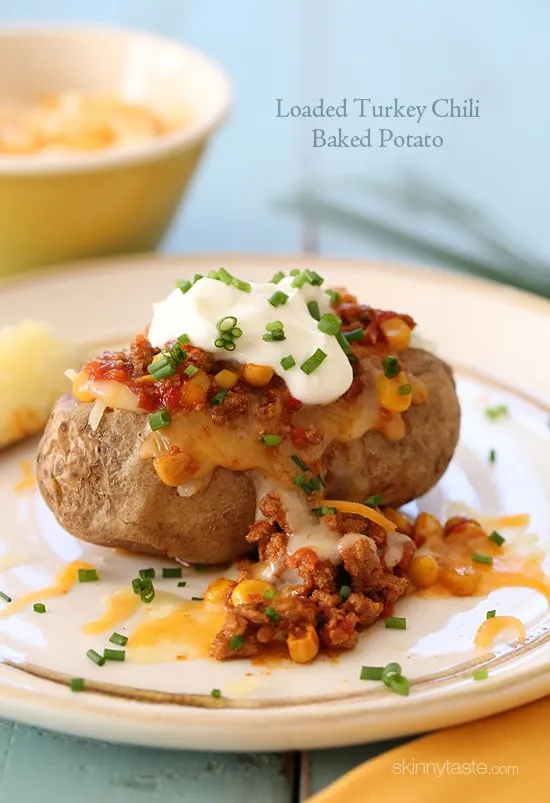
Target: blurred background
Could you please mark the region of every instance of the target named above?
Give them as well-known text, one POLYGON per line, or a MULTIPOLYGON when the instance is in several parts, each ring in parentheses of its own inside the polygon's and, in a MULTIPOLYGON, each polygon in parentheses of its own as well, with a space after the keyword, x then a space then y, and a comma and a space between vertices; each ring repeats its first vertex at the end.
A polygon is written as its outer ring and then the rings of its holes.
POLYGON ((545 218, 550 107, 545 98, 550 62, 547 34, 550 27, 550 4, 537 0, 506 4, 498 0, 417 0, 413 3, 381 3, 370 0, 107 0, 97 3, 89 0, 22 0, 0 6, 0 23, 41 22, 91 22, 136 27, 172 37, 197 47, 219 64, 232 81, 236 99, 233 114, 212 141, 163 245, 164 252, 249 251, 291 254, 302 251, 431 263, 501 280, 550 297, 550 229, 545 218), (276 97, 291 105, 315 104, 323 96, 329 104, 355 97, 370 97, 377 103, 431 104, 438 97, 479 100, 480 118, 369 121, 352 118, 342 120, 276 119, 276 97), (354 135, 369 125, 390 127, 396 135, 440 135, 445 142, 441 148, 313 148, 311 128, 319 126, 334 134, 339 126, 354 135))

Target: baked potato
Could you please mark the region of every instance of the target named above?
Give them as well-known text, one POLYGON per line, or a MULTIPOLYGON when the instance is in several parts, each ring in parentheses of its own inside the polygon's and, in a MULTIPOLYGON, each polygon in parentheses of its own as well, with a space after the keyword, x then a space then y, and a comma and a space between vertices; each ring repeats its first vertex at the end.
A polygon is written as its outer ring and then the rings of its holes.
MULTIPOLYGON (((140 449, 150 431, 147 416, 139 412, 107 409, 95 431, 88 424, 91 404, 77 401, 71 396, 64 396, 55 405, 39 448, 37 473, 39 487, 46 502, 64 529, 81 539, 106 546, 158 552, 192 563, 219 563, 231 560, 251 548, 244 536, 255 519, 256 493, 253 480, 249 473, 216 468, 206 489, 188 498, 180 496, 176 488, 163 484, 155 472, 152 461, 141 458, 140 449)), ((427 492, 443 474, 451 458, 458 439, 460 412, 450 368, 430 352, 410 348, 400 354, 401 365, 427 386, 428 398, 424 404, 411 406, 404 415, 406 437, 393 442, 377 431, 368 431, 360 440, 330 445, 324 457, 326 479, 325 498, 358 501, 379 493, 385 505, 398 506, 427 492)))

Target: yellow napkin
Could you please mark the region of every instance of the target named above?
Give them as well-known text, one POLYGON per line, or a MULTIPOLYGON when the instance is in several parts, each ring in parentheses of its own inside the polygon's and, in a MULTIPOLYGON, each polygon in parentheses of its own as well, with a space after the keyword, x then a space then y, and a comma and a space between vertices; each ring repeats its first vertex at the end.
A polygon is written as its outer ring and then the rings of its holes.
POLYGON ((363 764, 312 798, 308 803, 368 803, 375 800, 390 803, 488 803, 494 800, 500 803, 516 803, 522 799, 531 803, 549 803, 550 794, 544 779, 550 755, 550 696, 539 701, 493 717, 432 734, 407 743, 363 764))

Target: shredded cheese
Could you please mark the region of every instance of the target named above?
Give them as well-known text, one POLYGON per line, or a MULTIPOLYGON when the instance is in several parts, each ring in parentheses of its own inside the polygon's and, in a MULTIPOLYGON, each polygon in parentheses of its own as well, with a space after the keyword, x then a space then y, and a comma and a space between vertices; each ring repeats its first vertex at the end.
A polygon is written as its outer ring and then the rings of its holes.
POLYGON ((327 507, 333 507, 342 513, 362 516, 372 521, 387 531, 392 531, 396 530, 396 525, 376 510, 360 503, 335 500, 324 500, 322 504, 327 507))

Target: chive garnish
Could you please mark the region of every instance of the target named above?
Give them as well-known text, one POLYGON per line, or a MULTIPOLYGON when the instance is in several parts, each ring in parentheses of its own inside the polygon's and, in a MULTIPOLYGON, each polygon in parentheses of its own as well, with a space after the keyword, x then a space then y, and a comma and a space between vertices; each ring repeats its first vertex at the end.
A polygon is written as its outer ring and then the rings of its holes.
POLYGON ((272 607, 266 607, 264 611, 265 615, 268 616, 269 619, 275 623, 279 621, 281 617, 279 613, 272 607))
POLYGON ((297 276, 300 272, 300 270, 298 269, 292 269, 290 272, 290 276, 297 276))
POLYGON ((94 582, 99 580, 97 572, 95 568, 91 569, 78 569, 78 583, 94 582))
POLYGON ((498 546, 502 546, 506 541, 506 540, 501 534, 496 531, 493 531, 489 536, 490 540, 491 540, 498 546))
POLYGON ((177 339, 178 344, 181 346, 187 345, 191 342, 189 337, 186 333, 182 333, 177 339))
POLYGON ((105 660, 124 662, 126 654, 124 650, 118 650, 106 648, 104 650, 103 656, 105 660))
POLYGON ((196 596, 192 596, 191 599, 193 601, 203 601, 204 599, 204 597, 196 596))
POLYGON ((312 356, 311 356, 302 363, 300 367, 303 372, 309 375, 313 373, 322 363, 327 357, 326 353, 322 349, 317 349, 312 356))
POLYGON ((333 507, 322 506, 318 507, 312 509, 312 512, 315 516, 320 517, 326 515, 337 514, 337 508, 333 507))
POLYGON ((189 364, 184 370, 184 374, 191 378, 192 377, 199 371, 198 367, 192 364, 189 364))
POLYGON ((488 555, 480 554, 482 553, 473 552, 471 556, 472 560, 475 562, 486 565, 491 566, 493 565, 493 557, 488 555))
POLYGON ((171 376, 175 373, 175 367, 165 356, 163 358, 154 362, 149 365, 147 370, 153 377, 156 382, 167 378, 171 376))
POLYGON ((486 615, 486 619, 494 618, 496 615, 496 610, 494 609, 492 610, 487 611, 486 615))
POLYGON ((318 325, 318 329, 322 332, 329 335, 335 335, 339 332, 341 323, 340 319, 337 316, 330 313, 326 313, 321 316, 318 325))
POLYGON ((402 617, 392 617, 394 616, 385 618, 385 627, 389 629, 398 629, 405 630, 407 627, 407 622, 406 618, 402 617))
POLYGON ((196 572, 200 572, 206 569, 208 567, 204 564, 200 563, 195 563, 194 565, 193 563, 193 567, 196 572))
POLYGON ((399 386, 398 391, 399 395, 410 395, 412 391, 412 384, 408 383, 399 386))
POLYGON ((155 595, 155 591, 151 577, 141 578, 139 577, 132 580, 132 586, 134 593, 140 596, 141 601, 147 604, 153 601, 155 595))
POLYGON ((182 567, 169 567, 162 569, 162 578, 181 578, 182 574, 182 567))
POLYGON ((69 685, 71 691, 75 692, 79 692, 84 690, 84 678, 71 678, 69 685))
POLYGON ((286 339, 284 331, 283 323, 281 321, 277 320, 266 324, 266 333, 262 336, 264 341, 269 342, 278 341, 282 341, 286 339))
POLYGON ((368 666, 361 666, 360 679, 363 680, 369 680, 378 681, 382 680, 383 676, 384 668, 382 667, 368 666))
POLYGON ((243 292, 250 293, 252 290, 252 286, 249 282, 235 278, 234 277, 232 284, 238 289, 243 292))
POLYGON ((44 603, 34 603, 33 608, 34 612, 39 613, 41 614, 46 612, 46 607, 44 603))
POLYGON ((495 449, 491 449, 489 452, 489 462, 493 464, 496 462, 496 451, 495 449))
POLYGON ((291 458, 296 465, 303 471, 306 472, 310 470, 309 468, 301 458, 297 455, 292 455, 291 458))
POLYGON ((101 655, 94 650, 93 649, 89 649, 86 654, 88 658, 94 662, 97 666, 103 666, 105 662, 105 657, 101 655))
POLYGON ((281 441, 281 436, 274 434, 263 434, 261 437, 261 441, 264 445, 272 447, 280 445, 281 441))
POLYGON ((230 649, 234 650, 238 650, 244 645, 245 639, 241 636, 233 636, 229 641, 229 645, 230 649))
POLYGON ((509 413, 508 407, 505 405, 499 405, 494 407, 487 407, 485 410, 485 414, 489 419, 494 420, 502 417, 506 417, 509 413))
POLYGON ((272 283, 277 284, 283 279, 285 275, 283 271, 279 271, 272 277, 271 281, 272 283))
POLYGON ((320 321, 321 315, 319 305, 316 300, 312 300, 307 303, 307 306, 310 314, 315 320, 320 321))
POLYGON ((219 280, 228 285, 232 285, 234 278, 225 268, 221 267, 218 271, 218 276, 219 280))
POLYGON ((155 578, 155 569, 153 568, 145 568, 147 569, 142 569, 138 571, 140 579, 145 579, 149 578, 151 579, 155 578))
POLYGON ((268 298, 268 302, 274 307, 278 307, 284 305, 288 299, 288 295, 281 291, 276 291, 272 296, 268 298))
POLYGON ((401 368, 399 361, 396 357, 388 356, 382 360, 382 367, 383 367, 385 376, 389 379, 393 378, 400 372, 401 368))
POLYGON ((393 661, 384 668, 381 681, 395 692, 403 696, 408 696, 410 690, 409 686, 409 682, 401 673, 401 666, 393 661))
POLYGON ((341 598, 345 600, 349 597, 352 592, 352 588, 346 585, 343 585, 340 589, 339 594, 341 598))
POLYGON ((335 336, 337 341, 344 352, 348 357, 351 352, 351 348, 349 343, 340 330, 335 336))
POLYGON ((382 502, 382 498, 380 494, 376 494, 371 496, 366 500, 365 500, 364 504, 369 507, 379 507, 382 502))
POLYGON ((119 632, 113 632, 109 638, 109 642, 116 644, 120 646, 126 646, 128 641, 128 637, 118 633, 119 632))
POLYGON ((216 689, 212 689, 210 693, 211 697, 217 699, 221 698, 222 694, 220 689, 214 688, 216 689))
POLYGON ((182 581, 178 582, 178 587, 185 587, 186 585, 186 581, 182 581))
POLYGON ((228 391, 225 389, 221 389, 212 399, 212 404, 215 405, 221 405, 223 402, 226 396, 228 391))
POLYGON ((154 431, 170 426, 171 422, 171 416, 169 412, 166 408, 164 408, 153 413, 149 417, 149 424, 152 431, 154 431))
POLYGON ((3 592, 0 591, 0 599, 4 600, 5 602, 10 603, 12 600, 12 598, 8 595, 3 592))
POLYGON ((179 280, 177 281, 176 282, 176 287, 180 289, 182 293, 186 294, 193 285, 193 282, 189 280, 179 280))
POLYGON ((228 332, 232 330, 237 324, 237 318, 233 316, 227 316, 218 321, 217 326, 218 331, 223 332, 228 332))
POLYGON ((329 297, 330 301, 330 304, 333 305, 337 304, 340 299, 340 294, 337 292, 331 289, 326 289, 325 292, 329 297))
POLYGON ((478 681, 483 680, 488 678, 488 672, 487 668, 481 668, 473 671, 472 676, 475 681, 478 681))
POLYGON ((292 355, 288 355, 288 356, 283 357, 280 362, 280 363, 282 367, 285 371, 288 370, 296 365, 296 361, 292 355))
POLYGON ((343 336, 348 343, 349 343, 363 339, 364 335, 364 328, 358 328, 353 330, 349 331, 343 333, 343 336))
POLYGON ((266 589, 263 594, 263 599, 266 600, 270 600, 275 598, 276 596, 276 591, 273 589, 266 589))

